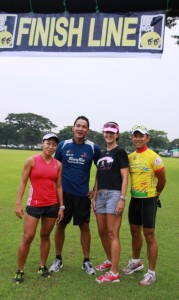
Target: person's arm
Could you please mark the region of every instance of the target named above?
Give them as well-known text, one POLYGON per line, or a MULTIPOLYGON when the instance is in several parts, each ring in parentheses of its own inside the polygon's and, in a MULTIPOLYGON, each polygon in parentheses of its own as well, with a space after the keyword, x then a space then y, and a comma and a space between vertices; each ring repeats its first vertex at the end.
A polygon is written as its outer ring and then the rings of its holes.
POLYGON ((99 147, 95 144, 94 145, 94 155, 93 160, 95 165, 97 165, 97 161, 101 158, 101 151, 99 147))
POLYGON ((56 181, 56 185, 57 197, 59 205, 60 206, 59 209, 57 222, 59 222, 63 219, 64 215, 64 209, 65 209, 63 201, 63 197, 62 182, 62 165, 58 160, 58 176, 56 181))
MULTIPOLYGON (((94 149, 95 153, 93 159, 94 164, 97 168, 97 161, 100 159, 101 155, 101 151, 99 147, 95 144, 94 145, 94 149)), ((97 192, 97 178, 96 180, 97 175, 95 178, 95 181, 93 189, 88 192, 88 196, 93 199, 94 199, 95 196, 96 198, 97 192)))
POLYGON ((26 160, 26 161, 23 168, 22 175, 20 183, 18 190, 16 204, 15 212, 17 217, 21 218, 21 220, 24 214, 24 212, 21 202, 22 204, 22 200, 25 190, 27 184, 31 169, 34 163, 34 161, 33 157, 31 157, 26 160))
POLYGON ((162 168, 162 169, 155 172, 155 174, 158 180, 156 188, 157 192, 158 197, 162 191, 163 190, 166 183, 166 181, 165 168, 162 168))
POLYGON ((93 212, 96 212, 96 206, 97 194, 98 186, 97 175, 96 173, 95 183, 93 189, 93 195, 92 200, 93 198, 92 202, 93 212))
POLYGON ((128 179, 129 169, 127 168, 123 168, 120 170, 122 179, 121 194, 119 201, 116 207, 116 214, 118 215, 122 215, 124 210, 125 204, 125 199, 127 191, 128 183, 128 179))
POLYGON ((65 142, 60 142, 57 147, 54 157, 55 159, 61 162, 62 162, 61 152, 62 144, 65 142))
POLYGON ((87 196, 91 198, 91 199, 94 198, 96 187, 96 177, 95 175, 95 180, 93 188, 90 190, 89 191, 87 195, 87 196))

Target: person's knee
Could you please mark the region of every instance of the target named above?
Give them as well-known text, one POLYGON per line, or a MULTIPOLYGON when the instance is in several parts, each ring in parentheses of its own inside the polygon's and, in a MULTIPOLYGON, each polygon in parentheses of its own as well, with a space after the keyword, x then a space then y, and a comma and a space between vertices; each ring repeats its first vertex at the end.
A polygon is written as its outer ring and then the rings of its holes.
POLYGON ((108 229, 106 233, 109 238, 110 241, 111 239, 111 241, 115 239, 119 239, 119 235, 118 232, 115 231, 111 229, 108 229))
POLYGON ((25 233, 23 237, 23 243, 26 244, 31 244, 34 238, 34 235, 33 234, 29 234, 25 233))
POLYGON ((142 227, 139 225, 130 224, 130 227, 131 235, 135 237, 136 236, 140 236, 141 234, 142 227))
POLYGON ((90 231, 89 223, 84 223, 79 226, 81 233, 85 233, 83 234, 88 233, 89 235, 90 231))
POLYGON ((141 230, 137 229, 131 229, 131 234, 133 239, 140 239, 141 237, 141 230))
POLYGON ((98 228, 98 232, 100 237, 102 238, 107 235, 107 233, 105 229, 103 228, 98 228))
POLYGON ((144 230, 144 234, 147 244, 153 244, 151 243, 155 242, 155 237, 153 229, 152 231, 148 230, 144 230))
POLYGON ((40 235, 41 240, 49 240, 50 234, 49 232, 41 232, 40 235))

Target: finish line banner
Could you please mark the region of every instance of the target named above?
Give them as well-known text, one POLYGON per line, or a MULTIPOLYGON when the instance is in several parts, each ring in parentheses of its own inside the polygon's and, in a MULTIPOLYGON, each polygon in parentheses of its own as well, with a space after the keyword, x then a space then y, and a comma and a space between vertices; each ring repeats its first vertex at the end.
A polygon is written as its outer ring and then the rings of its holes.
POLYGON ((32 13, 22 14, 14 14, 0 13, 0 55, 17 56, 66 56, 64 55, 73 56, 139 56, 162 55, 164 43, 165 13, 160 11, 154 12, 140 12, 121 14, 107 14, 103 13, 83 14, 72 14, 68 13, 58 14, 36 14, 32 13))

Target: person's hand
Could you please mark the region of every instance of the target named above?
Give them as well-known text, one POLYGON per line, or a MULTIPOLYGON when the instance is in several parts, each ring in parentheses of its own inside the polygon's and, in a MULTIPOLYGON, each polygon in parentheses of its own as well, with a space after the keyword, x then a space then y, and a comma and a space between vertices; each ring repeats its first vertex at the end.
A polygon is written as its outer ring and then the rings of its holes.
POLYGON ((88 197, 92 199, 93 198, 95 193, 94 189, 93 189, 89 191, 87 195, 88 197))
POLYGON ((16 203, 15 213, 18 218, 22 219, 24 214, 24 212, 23 208, 21 204, 18 204, 16 203))
POLYGON ((121 199, 120 199, 117 204, 116 206, 116 210, 115 213, 116 211, 116 216, 122 216, 124 211, 125 205, 125 201, 124 201, 121 199))
POLYGON ((61 221, 64 217, 64 209, 59 209, 58 214, 57 223, 60 223, 61 221))

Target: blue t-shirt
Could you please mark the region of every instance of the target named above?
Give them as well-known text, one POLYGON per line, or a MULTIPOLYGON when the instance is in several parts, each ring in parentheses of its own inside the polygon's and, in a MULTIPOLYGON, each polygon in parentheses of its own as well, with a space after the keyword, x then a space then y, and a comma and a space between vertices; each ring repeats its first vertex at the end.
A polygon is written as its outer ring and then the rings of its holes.
POLYGON ((95 144, 89 140, 85 140, 83 144, 76 144, 72 138, 68 140, 62 141, 59 143, 55 154, 55 158, 61 162, 63 167, 62 174, 62 183, 63 191, 77 196, 85 196, 88 194, 89 190, 90 171, 93 160, 95 164, 96 164, 101 154, 100 148, 95 144))

